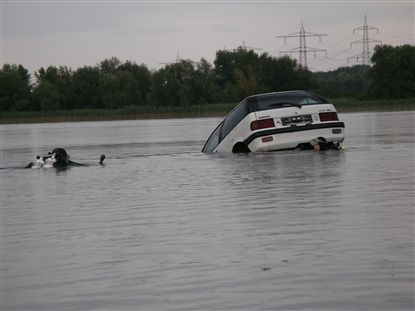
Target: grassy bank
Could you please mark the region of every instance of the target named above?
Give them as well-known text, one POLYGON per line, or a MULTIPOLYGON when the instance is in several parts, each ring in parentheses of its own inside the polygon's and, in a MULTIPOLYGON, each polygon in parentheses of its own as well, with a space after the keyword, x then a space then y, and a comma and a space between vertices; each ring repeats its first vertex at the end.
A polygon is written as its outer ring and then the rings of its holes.
MULTIPOLYGON (((100 109, 70 110, 72 111, 51 111, 47 112, 43 111, 33 112, 8 112, 0 114, 0 124, 15 123, 27 123, 60 122, 93 121, 118 120, 127 120, 144 119, 167 118, 201 117, 225 116, 237 103, 225 103, 220 104, 198 105, 186 107, 172 107, 132 106, 114 110, 100 109)), ((339 112, 385 111, 415 110, 415 99, 381 100, 362 101, 354 99, 343 98, 341 99, 331 99, 339 112)))
POLYGON ((89 121, 124 120, 146 119, 167 118, 198 117, 225 116, 236 104, 232 103, 230 104, 220 104, 198 105, 186 107, 165 107, 143 106, 131 106, 120 109, 84 109, 65 111, 56 111, 16 112, 0 113, 0 123, 6 124, 9 123, 30 123, 53 122, 66 122, 89 121))
POLYGON ((331 101, 339 112, 352 112, 375 111, 390 111, 415 110, 415 98, 407 99, 376 100, 359 100, 347 98, 339 98, 337 99, 331 99, 331 101))

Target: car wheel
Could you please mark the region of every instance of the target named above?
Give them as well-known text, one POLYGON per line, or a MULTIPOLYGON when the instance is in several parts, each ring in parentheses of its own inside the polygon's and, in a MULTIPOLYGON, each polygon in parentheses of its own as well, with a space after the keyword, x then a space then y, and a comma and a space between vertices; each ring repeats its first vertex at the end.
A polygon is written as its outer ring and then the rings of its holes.
POLYGON ((237 142, 239 143, 235 144, 232 150, 233 153, 247 153, 251 152, 249 148, 243 143, 241 142, 237 142))

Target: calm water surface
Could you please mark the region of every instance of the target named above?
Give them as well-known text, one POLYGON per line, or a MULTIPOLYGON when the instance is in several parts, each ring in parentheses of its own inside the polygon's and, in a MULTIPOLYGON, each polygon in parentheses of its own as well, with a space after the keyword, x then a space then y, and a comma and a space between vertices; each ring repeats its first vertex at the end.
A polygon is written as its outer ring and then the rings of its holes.
POLYGON ((199 153, 204 141, 220 119, 191 119, 12 125, 1 125, 1 310, 414 310, 414 123, 415 112, 341 114, 347 128, 346 150, 339 152, 295 151, 244 155, 199 153), (60 171, 53 169, 19 169, 34 158, 55 147, 64 147, 75 161, 92 165, 60 171), (100 154, 107 155, 105 167, 97 165, 100 154))

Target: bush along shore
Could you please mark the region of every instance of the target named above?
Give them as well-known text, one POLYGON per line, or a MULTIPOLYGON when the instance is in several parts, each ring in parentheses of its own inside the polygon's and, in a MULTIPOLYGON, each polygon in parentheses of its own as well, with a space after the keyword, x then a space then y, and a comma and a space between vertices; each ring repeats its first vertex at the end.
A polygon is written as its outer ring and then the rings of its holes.
POLYGON ((150 106, 129 106, 118 109, 84 109, 70 110, 48 111, 22 112, 14 112, 0 113, 0 123, 4 124, 11 123, 39 123, 62 122, 97 121, 122 120, 157 119, 168 118, 205 117, 225 116, 235 105, 235 103, 228 103, 226 104, 219 104, 199 105, 184 107, 174 107, 164 106, 160 107, 150 106))
MULTIPOLYGON (((130 106, 119 109, 87 109, 51 111, 21 112, 12 112, 0 113, 0 124, 21 123, 39 123, 62 122, 97 121, 122 120, 156 119, 167 118, 185 118, 208 117, 224 117, 235 107, 237 103, 220 103, 216 104, 197 105, 184 107, 174 107, 164 106, 160 107, 150 106, 130 106)), ((400 111, 415 110, 415 98, 409 99, 383 100, 361 100, 342 98, 340 99, 332 99, 331 101, 340 113, 380 111, 400 111)))
POLYGON ((407 109, 415 95, 415 46, 406 45, 395 47, 385 45, 376 47, 371 60, 372 65, 355 65, 351 67, 341 67, 329 72, 312 72, 300 65, 288 56, 274 57, 266 53, 258 54, 251 50, 240 48, 232 51, 218 50, 213 64, 202 58, 199 62, 181 59, 174 63, 167 64, 158 70, 149 70, 145 64, 138 64, 132 61, 123 62, 115 57, 104 60, 93 66, 84 66, 74 70, 65 66, 41 68, 32 74, 22 65, 12 64, 4 64, 0 71, 0 111, 3 120, 36 120, 49 122, 63 120, 95 120, 175 117, 190 116, 194 117, 226 114, 237 102, 250 95, 277 91, 298 90, 307 90, 327 98, 333 98, 340 111, 399 109, 407 109))
POLYGON ((339 98, 329 100, 334 104, 339 113, 350 112, 377 111, 400 111, 415 110, 415 98, 400 99, 378 100, 360 100, 344 98, 339 98))

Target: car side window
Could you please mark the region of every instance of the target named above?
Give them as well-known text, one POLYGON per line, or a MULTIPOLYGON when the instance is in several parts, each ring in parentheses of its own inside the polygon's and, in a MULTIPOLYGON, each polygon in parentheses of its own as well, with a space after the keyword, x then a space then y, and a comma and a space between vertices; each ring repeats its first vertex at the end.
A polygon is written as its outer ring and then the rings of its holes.
POLYGON ((223 123, 221 123, 214 131, 209 138, 202 150, 202 152, 209 153, 213 151, 217 146, 219 144, 220 134, 222 127, 223 123))
POLYGON ((223 124, 223 128, 221 138, 222 140, 248 113, 248 108, 247 101, 243 101, 228 115, 223 124))

